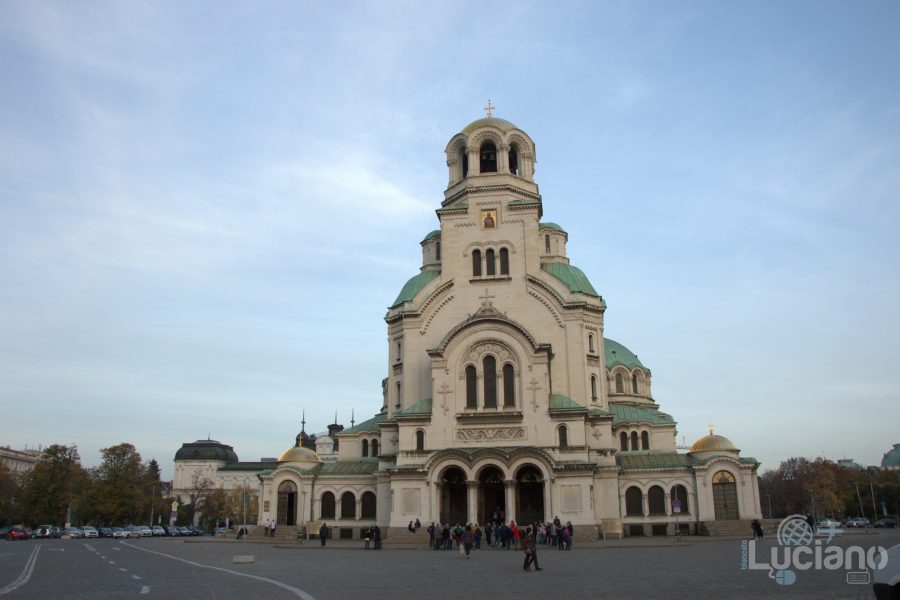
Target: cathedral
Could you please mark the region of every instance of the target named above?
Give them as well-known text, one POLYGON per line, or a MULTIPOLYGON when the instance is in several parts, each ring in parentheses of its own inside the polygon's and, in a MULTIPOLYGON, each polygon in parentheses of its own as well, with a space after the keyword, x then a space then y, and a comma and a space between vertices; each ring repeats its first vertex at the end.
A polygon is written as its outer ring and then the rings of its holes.
POLYGON ((273 518, 283 527, 315 530, 323 520, 341 537, 358 539, 361 531, 378 523, 387 538, 403 539, 408 522, 486 523, 496 511, 518 524, 558 519, 574 524, 577 539, 645 535, 745 533, 749 519, 761 518, 756 459, 744 457, 730 440, 711 431, 684 453, 676 448, 676 420, 654 400, 650 369, 625 345, 604 337, 605 301, 585 274, 569 261, 565 228, 544 219, 544 204, 535 180, 536 146, 526 131, 489 113, 452 136, 445 149, 449 183, 436 213, 439 227, 422 238, 422 266, 400 290, 384 317, 387 326, 386 371, 381 409, 371 418, 342 430, 335 425, 323 439, 312 441, 304 430, 279 458, 241 464, 230 446, 210 441, 185 444, 176 456, 175 491, 186 489, 199 470, 222 487, 236 487, 249 477, 258 491, 260 523, 273 518))

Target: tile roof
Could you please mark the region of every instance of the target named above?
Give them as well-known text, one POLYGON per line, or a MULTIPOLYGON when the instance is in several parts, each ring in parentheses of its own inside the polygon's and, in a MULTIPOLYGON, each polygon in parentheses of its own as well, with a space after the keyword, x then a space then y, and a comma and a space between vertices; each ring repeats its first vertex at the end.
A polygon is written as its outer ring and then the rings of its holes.
POLYGON ((657 409, 649 407, 637 406, 615 403, 610 403, 609 408, 613 415, 613 427, 620 424, 645 423, 653 425, 675 424, 675 420, 671 415, 661 412, 657 409))
POLYGON ((543 264, 542 269, 559 280, 566 285, 571 292, 580 293, 596 297, 600 296, 593 287, 585 274, 579 269, 569 264, 557 262, 543 264))
POLYGON ((379 424, 387 418, 387 413, 380 413, 372 418, 362 422, 350 428, 341 431, 338 435, 341 435, 353 433, 371 433, 380 431, 379 424))

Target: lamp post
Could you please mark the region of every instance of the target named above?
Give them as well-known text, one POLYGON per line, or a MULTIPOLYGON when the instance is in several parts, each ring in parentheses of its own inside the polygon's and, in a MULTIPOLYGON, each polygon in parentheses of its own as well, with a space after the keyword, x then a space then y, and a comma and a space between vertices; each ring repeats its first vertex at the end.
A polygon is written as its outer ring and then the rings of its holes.
POLYGON ((767 499, 768 503, 769 515, 769 519, 772 519, 772 511, 771 498, 771 494, 766 494, 767 499))

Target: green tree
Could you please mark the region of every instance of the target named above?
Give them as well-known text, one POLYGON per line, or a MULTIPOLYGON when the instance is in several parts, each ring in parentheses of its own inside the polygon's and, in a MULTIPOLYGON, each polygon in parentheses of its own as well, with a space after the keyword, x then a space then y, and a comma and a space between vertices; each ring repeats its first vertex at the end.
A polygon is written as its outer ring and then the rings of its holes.
POLYGON ((20 491, 20 504, 23 520, 31 524, 45 523, 62 524, 67 521, 67 514, 79 488, 86 476, 86 471, 79 465, 79 457, 76 446, 67 446, 54 444, 45 449, 41 458, 32 470, 23 476, 20 491))
POLYGON ((19 485, 16 478, 4 462, 0 462, 0 525, 8 525, 17 522, 20 518, 18 509, 17 498, 19 491, 19 485))
POLYGON ((107 448, 101 449, 102 462, 92 473, 97 486, 96 495, 96 504, 99 521, 107 524, 140 522, 147 497, 146 488, 145 467, 141 461, 141 457, 132 444, 125 443, 107 448))
POLYGON ((151 459, 147 464, 145 469, 144 488, 147 500, 144 509, 151 521, 151 525, 161 522, 165 517, 169 510, 169 503, 163 497, 163 486, 161 480, 161 473, 159 465, 155 459, 151 459))

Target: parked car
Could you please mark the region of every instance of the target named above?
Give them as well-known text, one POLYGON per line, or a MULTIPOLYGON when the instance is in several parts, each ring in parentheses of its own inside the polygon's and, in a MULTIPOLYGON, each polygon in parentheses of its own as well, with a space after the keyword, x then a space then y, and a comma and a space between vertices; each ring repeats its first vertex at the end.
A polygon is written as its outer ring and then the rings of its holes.
POLYGON ((166 535, 172 537, 177 537, 181 535, 181 534, 177 527, 173 526, 169 526, 165 528, 166 532, 166 535))
POLYGON ((51 525, 51 537, 54 538, 59 539, 61 536, 61 529, 55 525, 51 525))
POLYGON ((112 537, 115 539, 124 539, 128 538, 128 532, 124 529, 120 527, 112 527, 112 537))
POLYGON ((224 535, 227 531, 225 527, 216 527, 213 532, 213 536, 217 536, 224 535))
POLYGON ((53 538, 53 527, 50 525, 39 525, 33 529, 31 533, 32 538, 53 538))
POLYGON ((99 534, 98 530, 92 526, 82 526, 83 538, 98 538, 99 534))
POLYGON ((186 527, 177 527, 178 531, 181 536, 191 536, 192 532, 186 527))
POLYGON ((0 528, 0 538, 1 538, 5 539, 12 528, 13 527, 7 526, 0 528))
POLYGON ((113 537, 113 535, 112 528, 106 527, 101 527, 98 529, 99 535, 102 538, 109 538, 113 537))
MULTIPOLYGON (((900 597, 900 543, 887 550, 887 560, 883 567, 879 569, 875 569, 873 576, 873 589, 876 600, 893 600, 900 597)), ((879 557, 874 562, 879 563, 879 557)))
POLYGON ((875 523, 874 527, 879 528, 896 528, 898 523, 894 520, 885 518, 880 520, 875 523))
POLYGON ((63 530, 63 535, 73 539, 79 539, 83 537, 83 533, 81 529, 74 527, 68 527, 63 530))
POLYGON ((137 528, 139 532, 141 537, 152 537, 153 533, 151 528, 148 526, 137 526, 137 528))
POLYGON ((139 528, 135 526, 127 526, 123 528, 127 533, 129 538, 137 538, 141 537, 141 533, 139 528))
POLYGON ((16 540, 29 540, 31 532, 26 528, 21 526, 17 526, 10 529, 7 535, 7 540, 13 541, 16 540))
POLYGON ((868 518, 860 517, 855 518, 847 519, 846 526, 848 528, 863 528, 872 527, 871 523, 868 518))
POLYGON ((194 526, 189 528, 190 531, 193 536, 204 536, 205 534, 204 530, 202 528, 194 526))
POLYGON ((166 532, 164 528, 160 525, 156 525, 151 528, 154 537, 159 536, 165 536, 166 532))

